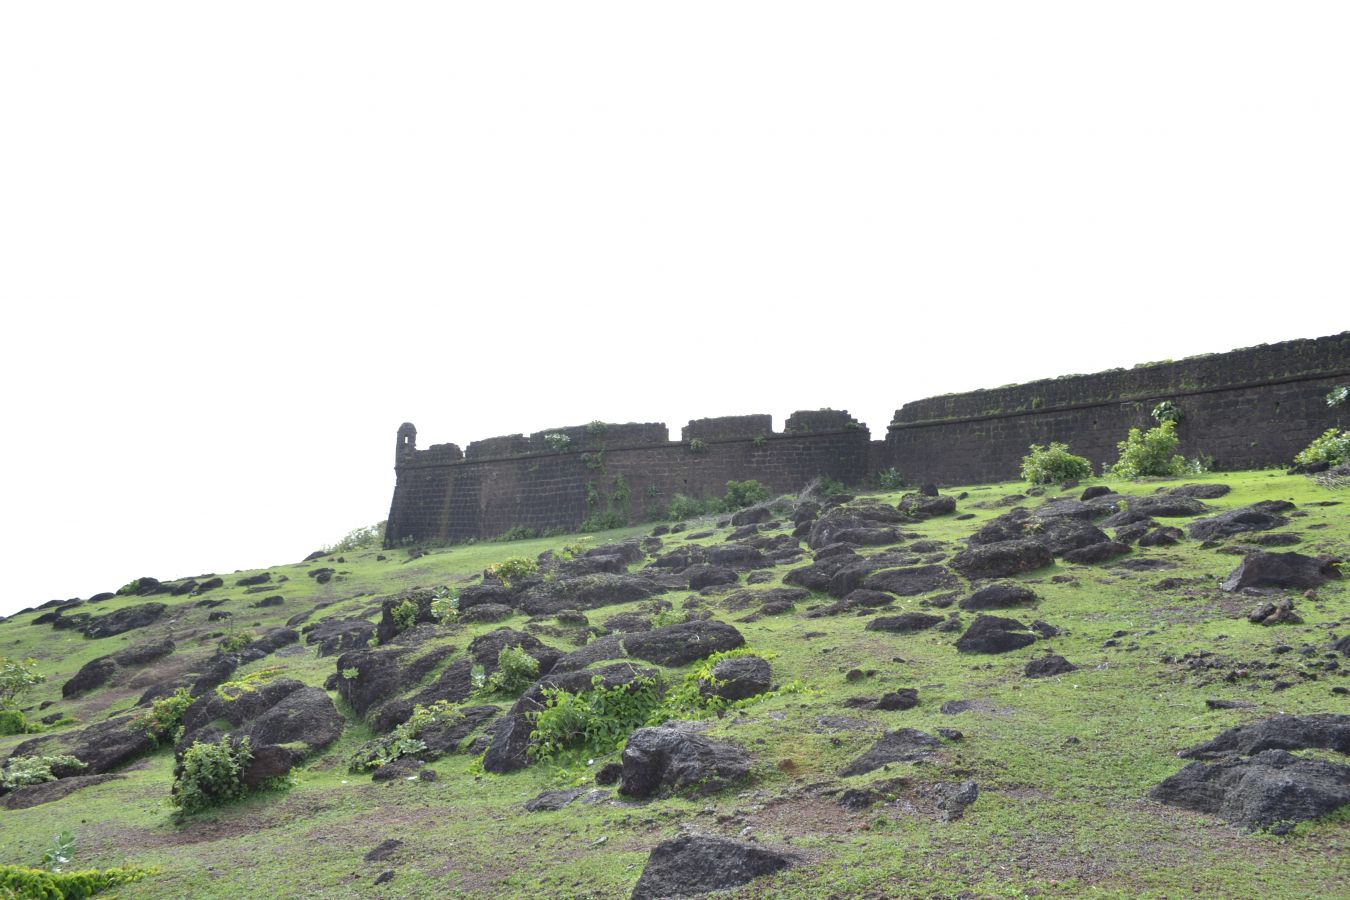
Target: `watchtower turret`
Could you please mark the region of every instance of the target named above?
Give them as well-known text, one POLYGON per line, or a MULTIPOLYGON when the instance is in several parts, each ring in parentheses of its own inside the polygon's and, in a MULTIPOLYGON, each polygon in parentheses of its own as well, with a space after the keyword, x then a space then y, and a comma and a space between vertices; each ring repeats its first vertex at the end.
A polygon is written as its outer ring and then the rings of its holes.
POLYGON ((416 451, 416 428, 412 423, 406 422, 399 427, 397 434, 396 459, 396 466, 401 464, 416 451))

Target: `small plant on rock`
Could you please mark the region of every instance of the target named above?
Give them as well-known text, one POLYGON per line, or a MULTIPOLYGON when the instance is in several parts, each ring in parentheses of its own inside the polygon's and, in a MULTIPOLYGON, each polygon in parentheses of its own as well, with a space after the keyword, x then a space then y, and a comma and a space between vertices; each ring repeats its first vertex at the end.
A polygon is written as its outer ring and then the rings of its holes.
POLYGON ((140 715, 132 722, 133 726, 144 731, 158 746, 175 739, 182 726, 184 714, 194 700, 186 687, 180 687, 172 695, 153 701, 150 710, 140 715))
POLYGON ((552 432, 544 434, 543 439, 546 446, 551 450, 558 452, 566 452, 570 449, 571 439, 567 434, 558 432, 552 432))
POLYGON ((1334 388, 1326 395, 1326 402, 1329 407, 1335 407, 1343 405, 1350 401, 1350 386, 1342 385, 1334 388))
POLYGON ((487 568, 487 574, 500 580, 508 589, 514 581, 518 581, 535 574, 538 570, 538 565, 535 560, 527 557, 513 557, 498 563, 494 563, 487 568))
POLYGON ((1343 432, 1333 427, 1314 440, 1294 458, 1295 465, 1306 466, 1324 462, 1332 467, 1350 460, 1350 431, 1343 432))
POLYGON ((539 662, 520 647, 506 646, 499 653, 497 669, 484 683, 480 691, 485 695, 501 694, 514 697, 519 695, 537 680, 539 672, 539 662))
POLYGON ((238 653, 250 644, 254 640, 254 636, 249 632, 238 632, 227 635, 219 644, 219 649, 222 653, 229 654, 238 653))
POLYGON ((1083 457, 1070 454, 1068 445, 1052 441, 1048 447, 1036 444, 1030 445, 1028 455, 1022 458, 1021 477, 1030 484, 1048 484, 1091 477, 1092 469, 1090 461, 1083 457))
POLYGON ((417 705, 408 719, 387 735, 371 741, 354 753, 349 762, 349 772, 356 773, 371 771, 402 757, 413 756, 427 750, 427 743, 420 737, 428 728, 457 722, 462 716, 449 701, 440 700, 428 705, 417 705))
POLYGON ((410 599, 406 599, 393 607, 391 611, 391 616, 395 625, 399 632, 407 631, 415 625, 419 610, 416 602, 410 599))
POLYGON ((707 452, 708 447, 707 442, 700 438, 694 438, 689 441, 688 446, 690 452, 696 454, 702 454, 707 452))
POLYGON ((1148 476, 1174 476, 1182 473, 1185 463, 1184 458, 1174 452, 1181 441, 1176 434, 1176 424, 1172 421, 1163 421, 1156 427, 1145 432, 1137 428, 1130 429, 1126 439, 1118 444, 1119 458, 1111 468, 1111 473, 1118 477, 1133 479, 1148 476))

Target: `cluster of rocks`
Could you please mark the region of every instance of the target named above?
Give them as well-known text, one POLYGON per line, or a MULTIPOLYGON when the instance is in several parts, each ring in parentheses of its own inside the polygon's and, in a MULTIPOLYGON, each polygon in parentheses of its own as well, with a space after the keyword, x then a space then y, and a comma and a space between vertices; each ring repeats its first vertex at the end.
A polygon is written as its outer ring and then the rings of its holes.
POLYGON ((1297 822, 1324 816, 1350 803, 1350 766, 1312 757, 1295 755, 1297 751, 1324 750, 1350 756, 1350 716, 1326 714, 1305 716, 1278 716, 1227 730, 1212 740, 1179 753, 1180 757, 1196 760, 1155 787, 1150 797, 1164 803, 1204 813, 1250 829, 1268 829, 1283 834, 1297 822))

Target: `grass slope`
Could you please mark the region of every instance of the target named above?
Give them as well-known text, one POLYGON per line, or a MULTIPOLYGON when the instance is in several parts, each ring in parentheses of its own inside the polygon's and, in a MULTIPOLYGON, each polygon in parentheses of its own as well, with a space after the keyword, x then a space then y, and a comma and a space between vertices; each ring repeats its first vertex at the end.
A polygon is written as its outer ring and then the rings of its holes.
MULTIPOLYGON (((951 634, 929 631, 905 636, 863 631, 867 618, 849 615, 807 620, 798 613, 737 625, 752 648, 772 651, 775 680, 802 679, 810 691, 774 697, 716 721, 709 733, 748 747, 757 763, 751 785, 704 800, 575 803, 558 813, 525 813, 520 805, 537 794, 587 776, 609 759, 595 760, 587 774, 540 765, 509 776, 476 775, 473 758, 456 754, 432 764, 439 781, 378 783, 346 772, 346 759, 371 733, 354 716, 340 742, 296 772, 295 785, 176 823, 168 799, 173 759, 168 749, 133 764, 118 778, 33 809, 0 811, 0 862, 34 864, 58 831, 76 832, 78 866, 158 866, 159 875, 118 890, 123 897, 243 896, 372 897, 508 896, 623 897, 632 889, 650 848, 683 825, 794 847, 806 863, 741 889, 737 896, 803 897, 1322 897, 1343 896, 1350 879, 1350 816, 1343 812, 1283 836, 1244 833, 1217 821, 1150 802, 1147 791, 1182 765, 1174 753, 1233 725, 1275 713, 1347 712, 1350 702, 1330 688, 1350 683, 1343 672, 1310 672, 1336 630, 1350 631, 1350 596, 1343 581, 1296 599, 1305 624, 1264 628, 1245 621, 1253 600, 1222 595, 1212 589, 1240 560, 1186 541, 1175 547, 1135 552, 1174 561, 1177 569, 1149 573, 1061 563, 1020 577, 1042 597, 1035 611, 996 614, 1048 620, 1064 634, 1000 657, 958 655, 951 634), (843 780, 836 774, 887 728, 963 731, 933 759, 843 780), (1172 660, 1202 649, 1236 661, 1279 659, 1287 690, 1254 676, 1215 681, 1172 660), (944 822, 925 799, 924 785, 963 778, 979 782, 980 797, 960 821, 944 822), (829 791, 897 777, 910 780, 890 801, 861 814, 845 811, 829 791), (921 705, 904 713, 846 709, 844 700, 917 687, 921 705), (1052 679, 1026 680, 1021 669, 1049 648, 1080 666, 1078 671, 1052 679), (870 729, 831 731, 817 722, 822 715, 845 715, 871 723, 870 729), (404 842, 385 862, 365 863, 363 854, 388 837, 404 842), (945 700, 982 700, 981 711, 942 714, 945 700), (1209 710, 1206 698, 1242 700, 1250 708, 1209 710), (1154 590, 1163 577, 1195 578, 1185 589, 1154 590), (855 666, 877 672, 851 683, 843 674, 855 666), (396 873, 387 885, 371 885, 386 868, 396 873), (1280 643, 1297 649, 1276 658, 1270 651, 1280 643)), ((162 598, 172 613, 150 628, 99 641, 33 624, 34 611, 0 623, 0 655, 36 657, 50 680, 31 696, 88 723, 131 706, 145 687, 210 654, 223 631, 191 597, 162 598), (179 645, 175 655, 76 701, 62 701, 59 687, 88 660, 169 633, 179 645)), ((436 549, 411 562, 406 551, 351 552, 327 586, 304 575, 322 562, 271 567, 290 579, 263 594, 247 595, 234 586, 238 572, 208 597, 227 598, 235 629, 265 630, 320 602, 333 604, 318 614, 374 615, 375 599, 414 586, 467 583, 491 562, 562 546, 569 537, 436 549), (286 598, 278 608, 250 609, 253 600, 275 593, 286 598)), ((1345 498, 1301 477, 1252 471, 1192 478, 1228 483, 1234 491, 1207 504, 1220 510, 1266 499, 1290 499, 1305 513, 1286 529, 1304 536, 1295 552, 1350 555, 1350 506, 1317 504, 1345 498)), ((971 488, 957 510, 977 518, 942 517, 905 529, 953 544, 1008 507, 982 504, 1024 489, 1014 484, 971 488)), ((240 669, 283 666, 286 675, 320 686, 336 664, 306 648, 240 669)), ((462 650, 475 634, 526 622, 521 616, 493 625, 447 628, 441 640, 462 650)), ((1122 493, 1152 493, 1161 482, 1109 483, 1122 493)), ((593 623, 640 606, 634 602, 590 612, 593 623)), ((714 597, 702 598, 725 622, 739 619, 714 597)), ((598 535, 599 542, 647 533, 645 526, 598 535)), ((119 597, 94 609, 99 612, 146 601, 119 597)), ((900 598, 892 612, 921 608, 918 598, 900 598)), ((23 738, 0 738, 1 757, 23 738)), ((773 587, 794 564, 773 569, 773 587)), ((687 594, 664 595, 678 608, 687 594)), ((724 541, 726 527, 703 543, 724 541)))

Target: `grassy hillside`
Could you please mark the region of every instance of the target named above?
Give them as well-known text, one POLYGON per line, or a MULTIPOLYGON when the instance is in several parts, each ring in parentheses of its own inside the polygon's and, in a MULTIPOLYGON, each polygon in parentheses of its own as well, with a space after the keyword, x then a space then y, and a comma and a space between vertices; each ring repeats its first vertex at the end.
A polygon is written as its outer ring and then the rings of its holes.
MULTIPOLYGON (((741 622, 755 607, 739 607, 747 576, 717 592, 674 590, 659 596, 682 612, 688 603, 739 629, 749 647, 769 653, 775 683, 800 686, 712 719, 705 734, 749 749, 754 767, 744 785, 707 797, 632 801, 615 792, 553 812, 525 812, 522 804, 544 791, 584 784, 618 753, 562 766, 541 763, 508 775, 485 774, 474 753, 454 753, 427 765, 438 778, 382 782, 348 771, 347 758, 374 734, 332 690, 347 723, 341 739, 293 771, 292 783, 180 821, 169 802, 174 752, 164 748, 121 769, 116 778, 27 809, 0 809, 0 863, 37 864, 57 832, 75 832, 77 866, 157 866, 157 875, 119 889, 120 897, 249 896, 342 897, 540 896, 625 897, 631 891, 652 847, 684 826, 793 850, 801 861, 780 874, 750 882, 736 896, 1334 897, 1350 882, 1350 808, 1282 834, 1254 832, 1147 799, 1150 789, 1184 765, 1175 753, 1239 724, 1275 714, 1349 713, 1350 662, 1327 647, 1350 630, 1350 597, 1344 580, 1290 595, 1303 623, 1265 627, 1246 620, 1260 598, 1216 589, 1241 559, 1240 535, 1208 549, 1189 539, 1090 566, 1063 562, 1014 576, 1039 597, 1034 606, 991 614, 1047 622, 1061 633, 998 656, 958 653, 959 630, 900 634, 864 630, 872 615, 927 610, 969 623, 977 614, 939 605, 953 587, 896 599, 891 607, 807 617, 835 599, 818 595, 786 613, 741 622), (844 779, 839 773, 888 729, 959 730, 930 758, 844 779), (976 781, 979 796, 960 819, 946 820, 934 785, 976 781), (1051 678, 1027 679, 1023 668, 1051 649, 1078 668, 1051 678), (855 704, 901 688, 918 689, 918 706, 889 712, 855 704), (852 808, 840 803, 842 790, 882 783, 874 803, 852 808), (390 838, 402 842, 385 860, 366 862, 367 852, 390 838), (1154 559, 1168 568, 1133 571, 1119 562, 1154 559), (1239 701, 1235 708, 1210 708, 1206 700, 1239 701)), ((145 689, 199 667, 231 632, 264 633, 323 603, 302 625, 331 616, 379 618, 379 599, 413 588, 468 587, 493 562, 562 548, 576 537, 435 548, 412 560, 407 549, 348 552, 340 563, 320 560, 223 575, 225 586, 194 596, 116 597, 85 610, 100 614, 154 600, 171 606, 153 625, 101 640, 35 623, 37 610, 0 622, 0 656, 35 658, 48 680, 24 700, 32 719, 61 712, 81 723, 57 728, 57 737, 132 708, 145 689), (108 686, 66 701, 60 687, 91 659, 168 636, 177 644, 172 656, 120 672, 108 686), (265 591, 247 594, 235 582, 266 571, 273 576, 265 591), (326 585, 306 574, 326 565, 337 571, 326 585), (254 602, 278 594, 282 605, 255 609, 254 602), (223 622, 207 621, 215 610, 233 614, 223 622)), ((1204 501, 1211 513, 1273 498, 1297 504, 1282 552, 1350 556, 1347 496, 1300 476, 1251 471, 1187 479, 1231 485, 1231 493, 1204 501)), ((904 544, 936 540, 945 563, 978 527, 1018 505, 1030 508, 1097 483, 1136 497, 1183 481, 1095 482, 1014 501, 1022 484, 956 488, 957 512, 903 525, 904 544)), ((552 619, 519 614, 493 624, 443 625, 423 647, 455 648, 420 684, 428 684, 463 655, 473 637, 510 626, 565 652, 576 649, 585 632, 552 619)), ((266 668, 319 687, 336 672, 337 656, 320 657, 303 640, 237 670, 235 679, 266 668)), ((660 554, 688 544, 723 545, 732 529, 709 520, 661 538, 660 554)), ((584 611, 591 624, 654 607, 642 600, 584 611)), ((811 563, 811 553, 773 568, 753 592, 779 587, 788 572, 811 563)), ((596 545, 650 534, 646 525, 593 536, 596 545)), ((0 758, 32 736, 0 737, 0 758)), ((685 668, 662 670, 669 683, 681 681, 685 668)), ((895 507, 899 492, 873 496, 895 507)), ((779 529, 762 534, 790 534, 790 514, 779 529)), ((864 556, 893 548, 860 547, 864 556)))

